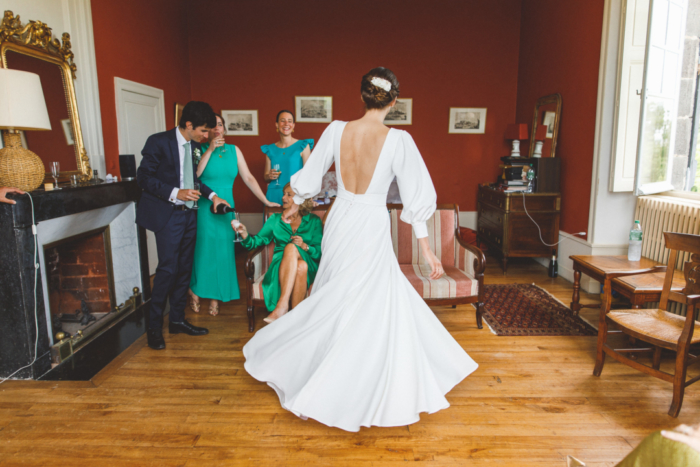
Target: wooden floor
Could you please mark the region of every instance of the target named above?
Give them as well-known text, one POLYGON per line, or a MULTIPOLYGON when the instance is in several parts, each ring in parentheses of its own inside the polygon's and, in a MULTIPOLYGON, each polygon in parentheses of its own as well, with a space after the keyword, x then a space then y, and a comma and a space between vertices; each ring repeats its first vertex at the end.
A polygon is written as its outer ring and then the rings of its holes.
MULTIPOLYGON (((566 466, 566 455, 572 455, 592 466, 613 466, 650 432, 684 423, 697 423, 700 412, 700 386, 689 387, 680 418, 674 419, 666 415, 671 399, 671 385, 638 372, 608 359, 601 378, 593 377, 595 337, 497 337, 485 327, 478 331, 472 306, 435 308, 436 315, 481 367, 447 395, 452 407, 432 415, 423 415, 420 422, 406 427, 362 429, 359 433, 349 433, 311 421, 304 421, 281 409, 274 391, 245 373, 241 349, 249 338, 243 305, 236 303, 224 307, 218 317, 188 313, 190 321, 211 329, 207 337, 166 336, 166 351, 149 350, 144 337, 90 382, 10 382, 0 385, 0 465, 71 465, 116 466, 290 465, 395 466, 413 462, 429 465, 473 465, 566 466)), ((565 303, 570 303, 571 284, 562 279, 550 280, 544 268, 529 260, 514 263, 504 277, 496 261, 489 261, 487 283, 537 283, 565 303)), ((264 314, 261 310, 256 317, 259 328, 264 314)), ((584 295, 584 303, 597 297, 584 295)), ((671 357, 666 355, 663 365, 669 365, 671 357)), ((595 320, 595 309, 587 314, 595 320)))

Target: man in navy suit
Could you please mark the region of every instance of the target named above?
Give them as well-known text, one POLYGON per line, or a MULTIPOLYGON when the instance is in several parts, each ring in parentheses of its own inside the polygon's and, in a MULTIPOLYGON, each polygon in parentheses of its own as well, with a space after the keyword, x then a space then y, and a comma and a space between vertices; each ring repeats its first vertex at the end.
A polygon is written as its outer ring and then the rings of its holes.
POLYGON ((216 117, 208 103, 191 101, 184 108, 177 128, 150 136, 147 141, 142 152, 143 158, 137 171, 137 183, 144 190, 138 204, 136 220, 137 224, 155 233, 158 256, 158 264, 154 281, 147 329, 148 345, 157 350, 166 348, 162 332, 164 310, 168 297, 170 301, 169 334, 184 333, 191 335, 203 335, 208 333, 207 329, 194 326, 185 320, 186 297, 190 282, 196 237, 197 219, 194 203, 202 194, 212 200, 215 209, 219 203, 229 204, 220 198, 207 186, 199 182, 196 171, 197 156, 201 157, 200 141, 207 138, 208 130, 216 126, 216 117), (199 183, 200 191, 194 188, 199 183))

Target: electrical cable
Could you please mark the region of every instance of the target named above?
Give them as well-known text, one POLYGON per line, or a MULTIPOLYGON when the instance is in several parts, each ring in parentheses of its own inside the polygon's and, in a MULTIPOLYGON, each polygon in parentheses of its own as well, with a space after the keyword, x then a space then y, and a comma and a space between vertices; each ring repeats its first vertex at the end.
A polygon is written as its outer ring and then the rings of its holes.
POLYGON ((39 264, 37 263, 38 245, 37 231, 33 201, 33 200, 29 192, 26 193, 30 200, 32 208, 32 232, 34 240, 34 267, 35 271, 34 278, 34 307, 35 329, 35 334, 34 357, 32 362, 20 368, 5 378, 0 381, 0 385, 22 370, 32 366, 37 361, 38 341, 38 336, 39 332, 38 327, 37 302, 38 302, 37 295, 37 288, 39 264))
MULTIPOLYGON (((569 237, 564 237, 558 242, 553 244, 549 244, 544 241, 542 237, 542 234, 540 226, 537 223, 530 215, 526 207, 526 200, 525 193, 523 190, 522 194, 523 200, 523 207, 526 213, 529 218, 536 226, 538 230, 540 240, 544 245, 552 247, 552 246, 556 246, 563 241, 569 237)), ((585 232, 580 232, 571 235, 585 235, 585 232)))

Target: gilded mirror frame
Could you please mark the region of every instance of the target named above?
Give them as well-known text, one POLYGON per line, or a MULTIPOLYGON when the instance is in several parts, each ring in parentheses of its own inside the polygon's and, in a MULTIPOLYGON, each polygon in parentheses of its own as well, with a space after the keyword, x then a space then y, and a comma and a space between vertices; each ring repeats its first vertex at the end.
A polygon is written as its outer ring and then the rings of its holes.
POLYGON ((542 155, 545 157, 556 157, 556 148, 561 117, 562 103, 562 98, 561 94, 557 93, 543 97, 537 100, 534 110, 532 130, 530 140, 529 157, 533 157, 535 142, 535 136, 537 132, 537 127, 540 123, 539 120, 542 120, 538 116, 540 107, 551 104, 555 104, 556 112, 551 145, 551 154, 548 156, 542 155))
MULTIPOLYGON (((0 60, 3 68, 8 68, 6 53, 12 51, 58 65, 61 73, 69 117, 71 122, 75 147, 77 170, 61 171, 61 179, 74 174, 81 174, 81 180, 85 181, 93 177, 89 159, 86 153, 82 133, 79 116, 74 83, 77 68, 73 60, 74 55, 71 49, 70 35, 64 32, 61 39, 52 39, 52 29, 40 21, 30 21, 26 25, 22 25, 19 14, 15 17, 12 11, 6 9, 0 28, 0 60)), ((49 178, 51 173, 46 173, 49 178)))

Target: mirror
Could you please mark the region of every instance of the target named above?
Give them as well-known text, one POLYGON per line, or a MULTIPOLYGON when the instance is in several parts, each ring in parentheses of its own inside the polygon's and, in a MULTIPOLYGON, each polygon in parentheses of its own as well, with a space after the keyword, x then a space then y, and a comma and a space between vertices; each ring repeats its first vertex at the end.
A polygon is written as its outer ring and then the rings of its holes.
POLYGON ((541 152, 543 157, 555 157, 556 153, 556 147, 561 116, 562 99, 559 93, 539 98, 535 105, 530 143, 529 157, 532 157, 535 150, 537 132, 539 127, 546 127, 546 131, 542 140, 543 144, 541 152))
POLYGON ((55 64, 14 51, 8 51, 6 55, 8 68, 39 74, 49 116, 51 127, 51 131, 24 131, 26 148, 31 150, 41 158, 47 173, 51 171, 51 162, 59 162, 62 172, 77 170, 78 155, 76 151, 68 106, 63 88, 63 80, 60 68, 55 64))
POLYGON ((51 125, 51 131, 23 131, 23 146, 37 154, 42 159, 47 175, 47 179, 51 179, 50 172, 51 162, 60 162, 60 178, 64 180, 74 174, 80 174, 83 181, 92 178, 92 172, 83 142, 73 81, 76 70, 71 49, 70 35, 64 32, 60 40, 52 37, 52 29, 40 21, 29 21, 26 25, 22 25, 19 15, 15 17, 12 11, 7 10, 4 15, 0 29, 0 55, 3 67, 39 74, 51 125))

